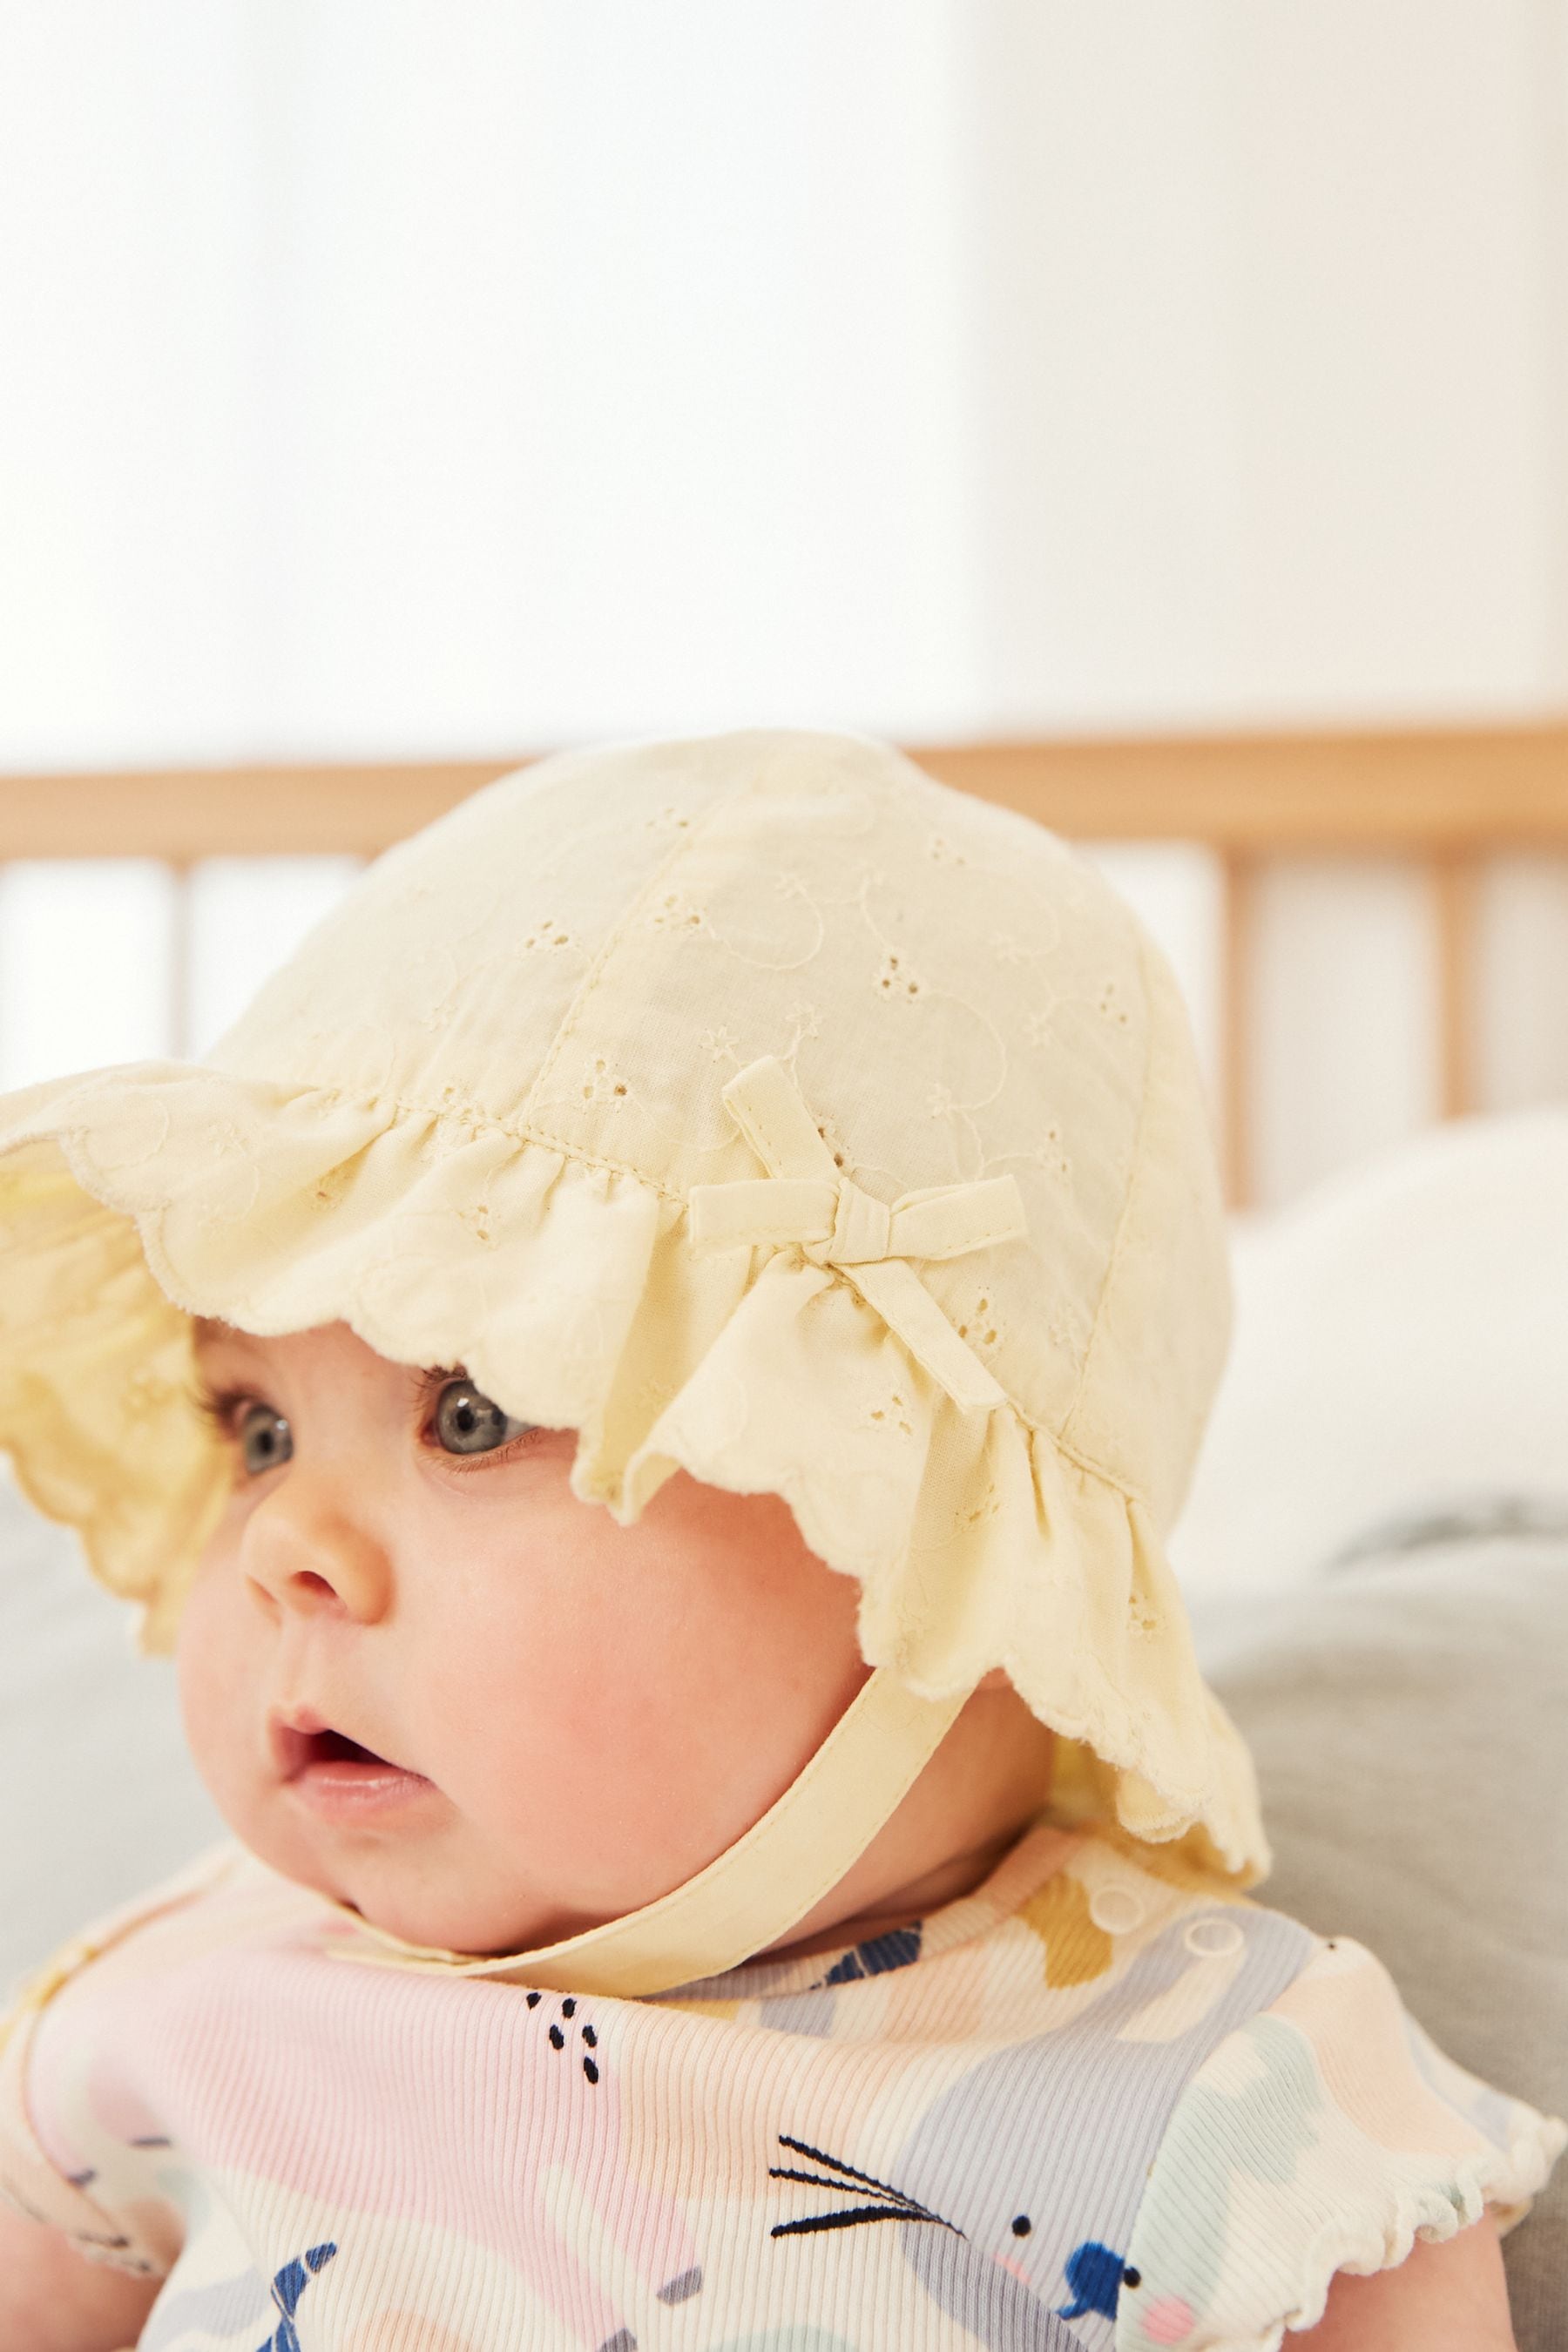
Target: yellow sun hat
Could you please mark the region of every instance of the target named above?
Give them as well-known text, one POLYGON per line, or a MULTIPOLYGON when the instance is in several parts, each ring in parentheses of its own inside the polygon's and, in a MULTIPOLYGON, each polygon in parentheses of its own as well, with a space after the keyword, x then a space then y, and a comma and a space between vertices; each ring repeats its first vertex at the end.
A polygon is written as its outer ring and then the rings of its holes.
MULTIPOLYGON (((857 1791, 847 1857, 819 1843, 839 1802, 781 1800, 806 1854, 786 1899, 855 1858, 974 1685, 999 1666, 1129 1832, 1189 1848, 1244 1885, 1268 1868, 1250 1758, 1198 1672, 1163 1541, 1184 1490, 1229 1334, 1228 1266, 1207 1114, 1182 1002, 1164 959, 1093 867, 1037 824, 947 788, 879 743, 782 730, 564 753, 500 781, 374 863, 203 1061, 134 1063, 35 1087, 0 1101, 0 1438, 33 1500, 79 1529, 100 1580, 141 1607, 143 1645, 165 1649, 230 1474, 191 1396, 193 1315, 272 1335, 342 1320, 382 1355, 416 1365, 458 1363, 513 1416, 578 1432, 571 1488, 630 1525, 676 1466, 715 1487, 782 1496, 812 1551, 860 1583, 859 1643, 874 1675, 834 1736, 857 1791), (905 1765, 879 1774, 868 1759, 903 1739, 905 1765)), ((721 1856, 735 1940, 769 1924, 721 1856)), ((682 1932, 661 1968, 704 1974, 715 1946, 682 1932)))

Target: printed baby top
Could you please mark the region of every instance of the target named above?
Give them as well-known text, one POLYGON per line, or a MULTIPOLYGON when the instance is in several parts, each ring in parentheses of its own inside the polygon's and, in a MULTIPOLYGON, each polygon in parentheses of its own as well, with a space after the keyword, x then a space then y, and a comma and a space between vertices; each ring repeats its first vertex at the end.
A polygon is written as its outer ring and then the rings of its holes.
POLYGON ((142 2352, 926 2352, 1268 2347, 1319 2315, 1335 2268, 1375 2269, 1496 2208, 1517 2220, 1568 2137, 1568 2130, 1448 2063, 1404 2011, 1384 1969, 1362 1946, 1310 1931, 1106 1826, 1073 1832, 1042 1822, 976 1892, 915 1926, 833 1955, 745 1967, 649 2000, 577 1997, 412 1970, 312 1895, 228 1846, 77 1942, 25 1990, 0 2049, 0 2176, 15 2200, 103 2259, 164 2277, 142 2352))

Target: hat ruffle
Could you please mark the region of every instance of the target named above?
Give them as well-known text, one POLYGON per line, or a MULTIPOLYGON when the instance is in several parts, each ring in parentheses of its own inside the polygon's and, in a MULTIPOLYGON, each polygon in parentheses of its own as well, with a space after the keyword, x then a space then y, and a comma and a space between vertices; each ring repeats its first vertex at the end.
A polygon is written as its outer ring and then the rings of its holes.
POLYGON ((578 1432, 572 1491, 630 1525, 675 1468, 729 1491, 781 1494, 812 1551, 862 1585, 858 1634, 868 1664, 891 1666, 917 1695, 942 1699, 1002 1667, 1037 1716, 1087 1752, 1076 1759, 1133 1835, 1158 1842, 1189 1837, 1211 1862, 1249 1884, 1268 1866, 1248 1757, 1196 1668, 1181 1600, 1145 1503, 1007 1401, 963 1412, 845 1277, 795 1248, 694 1249, 684 1197, 476 1113, 237 1077, 208 1066, 154 1062, 110 1069, 12 1097, 0 1143, 0 1433, 26 1493, 45 1512, 77 1525, 98 1578, 142 1609, 142 1646, 169 1648, 197 1552, 220 1507, 227 1465, 192 1401, 192 1315, 274 1335, 342 1320, 384 1357, 428 1366, 459 1362, 511 1415, 578 1432))

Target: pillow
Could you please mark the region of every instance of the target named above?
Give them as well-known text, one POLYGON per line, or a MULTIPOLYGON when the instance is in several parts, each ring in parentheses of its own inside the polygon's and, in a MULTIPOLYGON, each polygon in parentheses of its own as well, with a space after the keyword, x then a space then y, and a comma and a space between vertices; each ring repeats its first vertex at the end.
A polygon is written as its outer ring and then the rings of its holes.
POLYGON ((226 1834, 187 1757, 178 1717, 172 1665, 139 1657, 132 1646, 132 1613, 89 1579, 73 1535, 35 1513, 0 1475, 0 2000, 17 1978, 89 1921, 183 1864, 195 1851, 226 1834))
MULTIPOLYGON (((1457 1535, 1369 1557, 1286 1593, 1212 1599, 1194 1610, 1200 1662, 1255 1751, 1276 1865, 1259 1897, 1325 1934, 1343 1932, 1367 1944, 1388 1966, 1411 2012, 1458 2063, 1547 2112, 1568 2116, 1568 1535, 1457 1535)), ((1568 2352, 1568 2158, 1563 2158, 1531 2213, 1503 2241, 1520 2352, 1568 2352)))
POLYGON ((1241 1223, 1236 1234, 1237 1322, 1232 1355, 1171 1553, 1179 1577, 1190 1593, 1292 1582, 1310 1573, 1367 1527, 1418 1505, 1434 1510, 1482 1494, 1568 1501, 1563 1399, 1568 1396, 1568 1109, 1555 1108, 1438 1128, 1284 1211, 1241 1223))

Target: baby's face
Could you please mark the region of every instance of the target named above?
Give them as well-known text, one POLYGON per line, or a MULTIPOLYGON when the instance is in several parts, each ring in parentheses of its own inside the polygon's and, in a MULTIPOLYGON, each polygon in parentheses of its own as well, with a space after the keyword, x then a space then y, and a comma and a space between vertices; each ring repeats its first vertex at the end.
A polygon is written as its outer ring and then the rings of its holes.
POLYGON ((781 1498, 720 1492, 677 1471, 629 1528, 569 1490, 574 1433, 510 1423, 458 1372, 420 1373, 382 1359, 341 1324, 269 1340, 199 1326, 200 1369, 233 1455, 233 1491, 203 1560, 180 1628, 179 1676, 187 1735, 203 1777, 233 1831, 271 1867, 354 1906, 369 1920, 413 1942, 477 1954, 527 1948, 622 1915, 683 1882, 741 1835, 791 1782, 867 1678, 854 1632, 858 1588, 808 1551, 781 1498))

